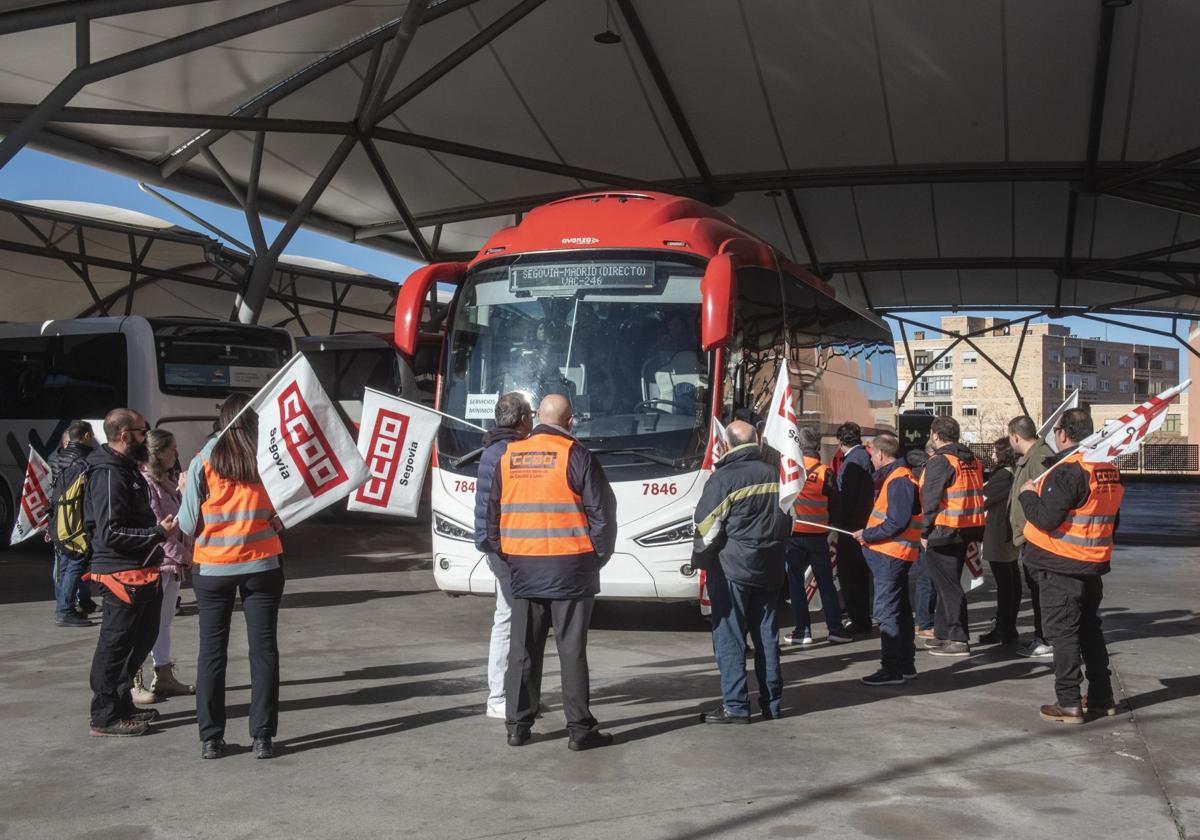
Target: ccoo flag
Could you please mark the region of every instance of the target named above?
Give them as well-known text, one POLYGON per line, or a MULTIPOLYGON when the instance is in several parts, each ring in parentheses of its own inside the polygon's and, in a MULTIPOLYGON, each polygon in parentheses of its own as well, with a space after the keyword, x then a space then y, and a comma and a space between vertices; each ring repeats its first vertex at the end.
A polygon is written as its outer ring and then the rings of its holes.
POLYGON ((1161 427, 1165 420, 1167 409, 1172 400, 1188 388, 1192 380, 1188 379, 1141 404, 1114 422, 1089 436, 1079 443, 1085 462, 1096 462, 1113 461, 1122 456, 1136 452, 1147 436, 1161 427))
POLYGON ((259 416, 258 465, 261 479, 283 524, 290 527, 349 494, 368 478, 368 470, 344 424, 303 354, 298 352, 255 396, 248 405, 259 416))
POLYGON ((711 419, 709 441, 704 463, 704 468, 710 471, 715 471, 717 463, 725 454, 729 450, 725 427, 714 415, 711 419))
POLYGON ((433 445, 441 420, 439 413, 402 399, 367 387, 365 393, 359 430, 358 451, 365 461, 370 474, 367 480, 350 497, 347 509, 415 518, 419 507, 425 475, 432 457, 433 445))
POLYGON ((19 505, 9 543, 14 545, 33 536, 43 530, 48 523, 50 511, 49 497, 51 484, 51 472, 45 460, 30 445, 29 456, 19 505))
POLYGON ((787 360, 783 359, 780 364, 778 376, 763 433, 763 439, 780 453, 780 507, 789 514, 793 513, 793 502, 800 492, 806 477, 803 462, 789 377, 787 360))
POLYGON ((1077 387, 1072 393, 1045 422, 1038 431, 1038 437, 1043 438, 1052 451, 1057 452, 1058 448, 1055 440, 1054 429, 1062 415, 1068 410, 1078 408, 1080 391, 1077 387))

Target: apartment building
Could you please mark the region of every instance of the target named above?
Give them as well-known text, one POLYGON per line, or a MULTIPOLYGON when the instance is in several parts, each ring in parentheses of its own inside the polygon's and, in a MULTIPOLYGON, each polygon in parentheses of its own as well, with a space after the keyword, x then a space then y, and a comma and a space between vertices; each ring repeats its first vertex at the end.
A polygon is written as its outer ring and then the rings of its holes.
MULTIPOLYGON (((903 340, 896 343, 898 389, 902 397, 901 410, 917 409, 958 418, 966 442, 986 442, 1004 435, 1008 420, 1022 411, 1007 376, 1011 375, 1032 417, 1040 423, 1077 387, 1083 403, 1089 407, 1098 425, 1120 416, 1136 404, 1180 381, 1179 348, 1118 342, 1072 335, 1068 327, 1055 324, 1030 324, 1022 337, 1023 325, 996 318, 955 316, 941 318, 941 333, 909 331, 907 352, 903 340), (967 334, 981 333, 954 346, 951 333, 967 334)), ((1173 404, 1160 435, 1187 435, 1186 402, 1173 404)))

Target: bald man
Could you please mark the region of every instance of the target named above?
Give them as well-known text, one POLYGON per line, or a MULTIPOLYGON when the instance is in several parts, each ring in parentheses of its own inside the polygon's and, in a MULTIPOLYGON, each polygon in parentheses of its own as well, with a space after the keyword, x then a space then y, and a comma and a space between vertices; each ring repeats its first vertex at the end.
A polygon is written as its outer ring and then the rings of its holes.
POLYGON ((785 579, 785 557, 792 518, 779 507, 779 471, 763 461, 753 425, 739 420, 729 424, 726 433, 729 449, 706 484, 694 515, 695 531, 692 566, 707 570, 714 650, 719 668, 723 701, 721 707, 701 715, 702 722, 713 724, 749 723, 751 714, 745 665, 747 632, 753 640, 760 709, 764 720, 775 720, 781 713, 782 687, 776 608, 785 579))
POLYGON ((509 746, 522 746, 529 742, 541 692, 542 667, 548 631, 553 625, 559 655, 564 709, 569 735, 568 748, 576 751, 609 745, 613 736, 602 733, 590 710, 590 679, 586 654, 587 634, 595 596, 600 590, 599 571, 613 553, 616 533, 615 499, 599 461, 571 435, 573 411, 570 401, 560 394, 545 395, 538 408, 538 422, 527 439, 510 441, 494 474, 487 508, 485 537, 476 546, 498 558, 511 572, 512 611, 509 658, 505 681, 505 714, 509 746))

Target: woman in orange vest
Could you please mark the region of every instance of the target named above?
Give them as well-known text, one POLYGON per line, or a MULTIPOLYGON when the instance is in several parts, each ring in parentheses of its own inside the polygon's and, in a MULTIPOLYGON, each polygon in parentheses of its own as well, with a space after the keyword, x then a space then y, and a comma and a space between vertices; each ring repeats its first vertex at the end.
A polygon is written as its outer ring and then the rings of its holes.
POLYGON ((196 687, 198 720, 203 759, 217 759, 225 755, 225 681, 229 633, 235 601, 240 593, 247 629, 251 670, 250 734, 256 759, 273 758, 278 715, 279 673, 277 617, 285 580, 280 561, 282 548, 278 533, 282 527, 257 471, 257 416, 252 410, 243 410, 250 398, 243 394, 233 394, 223 404, 220 416, 221 433, 207 443, 189 467, 179 519, 182 531, 194 537, 193 561, 198 571, 193 582, 199 613, 199 646, 196 687))
POLYGON ((898 685, 916 677, 913 615, 908 590, 909 571, 920 553, 920 509, 916 481, 906 462, 898 459, 901 452, 900 440, 889 431, 876 436, 869 446, 877 492, 875 502, 866 527, 853 535, 864 548, 864 556, 874 579, 874 616, 879 624, 881 643, 881 667, 877 672, 860 680, 867 686, 898 685))

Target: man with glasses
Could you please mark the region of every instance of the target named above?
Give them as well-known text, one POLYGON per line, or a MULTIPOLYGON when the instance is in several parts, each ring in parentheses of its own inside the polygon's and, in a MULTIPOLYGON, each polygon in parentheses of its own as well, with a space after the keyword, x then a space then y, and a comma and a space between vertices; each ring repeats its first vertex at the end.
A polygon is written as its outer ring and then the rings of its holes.
POLYGON ((104 592, 101 627, 91 669, 91 736, 133 736, 146 734, 149 722, 159 717, 156 709, 141 710, 132 702, 131 691, 135 675, 157 639, 161 601, 157 567, 161 557, 160 545, 177 527, 174 515, 158 522, 151 508, 148 487, 137 466, 148 458, 146 435, 151 429, 142 416, 129 408, 110 410, 102 425, 107 440, 88 457, 89 472, 84 497, 84 519, 91 546, 89 578, 101 584, 104 592))

